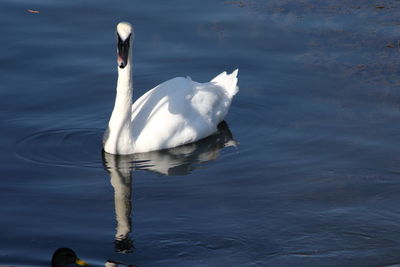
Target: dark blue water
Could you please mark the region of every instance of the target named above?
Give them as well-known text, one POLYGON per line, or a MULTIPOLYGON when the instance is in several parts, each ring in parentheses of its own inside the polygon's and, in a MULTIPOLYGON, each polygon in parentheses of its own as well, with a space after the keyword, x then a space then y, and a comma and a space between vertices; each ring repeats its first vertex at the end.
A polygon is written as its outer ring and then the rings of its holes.
POLYGON ((92 266, 103 266, 108 259, 144 266, 378 266, 400 263, 400 88, 399 5, 398 1, 263 1, 95 1, 5 0, 1 2, 0 31, 0 121, 1 125, 0 152, 0 265, 47 266, 54 250, 59 247, 71 247, 92 266), (133 156, 120 157, 102 154, 101 140, 114 104, 116 77, 115 25, 122 20, 130 21, 136 27, 133 49, 135 98, 161 82, 176 76, 189 76, 204 83, 220 72, 239 68, 239 92, 219 133, 198 143, 176 149, 133 156), (28 13, 27 9, 39 10, 39 14, 28 13))

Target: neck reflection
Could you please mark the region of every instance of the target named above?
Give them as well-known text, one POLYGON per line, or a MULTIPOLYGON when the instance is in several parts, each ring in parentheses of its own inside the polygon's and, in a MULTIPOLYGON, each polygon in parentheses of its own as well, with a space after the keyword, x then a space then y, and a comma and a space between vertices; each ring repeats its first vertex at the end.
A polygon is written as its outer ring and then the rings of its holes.
POLYGON ((103 163, 110 176, 110 182, 114 189, 114 197, 115 211, 117 223, 115 238, 115 248, 117 252, 126 253, 132 252, 133 247, 133 243, 129 235, 131 231, 131 222, 132 204, 131 200, 132 188, 132 165, 127 157, 125 156, 109 154, 103 151, 103 163))
POLYGON ((202 167, 201 164, 209 161, 216 160, 224 147, 237 146, 227 124, 223 121, 218 126, 218 132, 215 134, 197 142, 174 148, 151 152, 129 155, 117 155, 109 154, 103 151, 103 163, 111 178, 111 184, 114 189, 114 195, 115 211, 117 223, 115 238, 115 248, 117 252, 124 253, 131 253, 133 249, 133 242, 130 237, 131 229, 132 201, 132 173, 133 169, 155 172, 164 175, 187 175, 197 168, 202 167))

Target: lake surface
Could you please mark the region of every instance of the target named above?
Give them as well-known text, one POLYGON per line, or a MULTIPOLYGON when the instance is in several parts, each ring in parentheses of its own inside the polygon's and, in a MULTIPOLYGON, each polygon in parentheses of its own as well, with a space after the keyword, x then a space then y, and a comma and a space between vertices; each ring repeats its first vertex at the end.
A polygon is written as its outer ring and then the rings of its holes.
POLYGON ((400 3, 396 1, 277 1, 176 1, 49 1, 3 0, 1 4, 0 29, 1 126, 0 153, 0 265, 33 266, 48 266, 53 251, 60 247, 70 247, 93 266, 103 266, 108 259, 143 266, 382 266, 400 264, 400 44, 400 3), (129 21, 136 27, 133 49, 134 99, 168 78, 190 75, 193 80, 205 82, 224 70, 229 72, 239 67, 239 91, 218 134, 194 144, 175 149, 132 156, 119 157, 102 153, 101 140, 114 104, 116 77, 115 25, 120 21, 129 21), (26 9, 41 11, 37 15, 26 9))

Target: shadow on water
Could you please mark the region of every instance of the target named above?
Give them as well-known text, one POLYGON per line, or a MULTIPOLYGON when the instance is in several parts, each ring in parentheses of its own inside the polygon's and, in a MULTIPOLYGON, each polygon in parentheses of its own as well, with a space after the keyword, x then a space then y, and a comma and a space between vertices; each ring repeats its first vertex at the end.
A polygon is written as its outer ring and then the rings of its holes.
POLYGON ((174 148, 144 153, 128 155, 115 155, 104 152, 102 152, 103 165, 109 174, 111 179, 110 182, 114 189, 114 195, 115 209, 117 224, 115 236, 115 248, 117 252, 124 253, 132 253, 134 246, 133 242, 130 236, 132 224, 131 220, 132 210, 132 174, 133 170, 142 170, 154 172, 164 175, 187 175, 198 167, 195 165, 218 159, 220 150, 225 147, 237 145, 227 124, 224 120, 218 126, 218 132, 213 135, 194 143, 189 144, 174 148))

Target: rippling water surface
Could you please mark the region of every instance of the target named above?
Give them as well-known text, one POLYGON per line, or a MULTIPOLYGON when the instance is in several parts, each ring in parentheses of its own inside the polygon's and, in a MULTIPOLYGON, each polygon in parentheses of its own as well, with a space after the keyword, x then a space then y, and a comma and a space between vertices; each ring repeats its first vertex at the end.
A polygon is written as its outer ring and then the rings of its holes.
POLYGON ((59 247, 70 247, 93 266, 103 266, 108 259, 143 266, 380 266, 400 264, 400 109, 399 3, 395 1, 260 1, 95 1, 5 0, 1 2, 0 31, 0 99, 1 103, 0 174, 0 265, 47 266, 54 250, 59 247), (116 76, 116 64, 114 26, 121 20, 131 21, 136 29, 133 49, 135 98, 161 82, 173 77, 190 75, 194 80, 207 81, 220 72, 239 68, 239 92, 223 125, 217 134, 197 143, 169 150, 128 156, 115 156, 102 153, 101 139, 114 103, 116 76), (38 10, 38 15, 27 9, 38 10))

